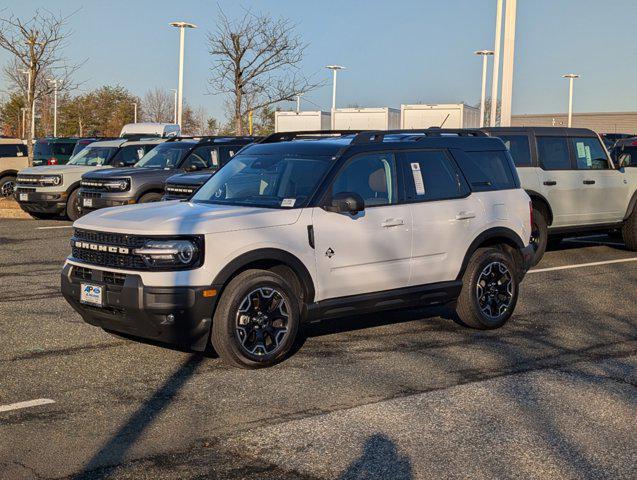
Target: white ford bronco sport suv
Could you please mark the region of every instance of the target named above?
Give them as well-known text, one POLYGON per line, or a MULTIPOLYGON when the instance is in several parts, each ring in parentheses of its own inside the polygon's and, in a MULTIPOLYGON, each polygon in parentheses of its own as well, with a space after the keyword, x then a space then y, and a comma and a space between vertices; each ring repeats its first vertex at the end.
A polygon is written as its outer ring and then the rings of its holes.
POLYGON ((15 191, 15 198, 22 209, 37 219, 45 219, 63 215, 74 221, 81 216, 81 208, 78 195, 82 175, 91 171, 106 168, 130 166, 135 164, 149 151, 165 140, 161 139, 150 139, 135 141, 129 141, 125 139, 118 139, 93 142, 74 156, 64 165, 37 166, 24 169, 18 173, 15 191))
POLYGON ((627 249, 637 250, 637 170, 625 167, 630 166, 630 155, 619 156, 613 162, 596 132, 587 129, 542 127, 500 127, 484 129, 490 135, 500 138, 510 150, 521 180, 521 184, 533 200, 534 218, 532 241, 536 249, 534 264, 543 256, 549 240, 557 244, 563 236, 586 232, 607 232, 621 229, 627 249))
POLYGON ((88 214, 74 223, 71 250, 61 275, 61 293, 88 323, 116 332, 204 351, 210 343, 227 363, 246 368, 269 366, 285 357, 293 345, 302 322, 387 309, 433 305, 453 305, 459 321, 471 327, 486 329, 501 327, 514 312, 521 280, 532 258, 530 199, 521 187, 511 158, 502 141, 477 131, 428 129, 416 131, 280 133, 244 148, 186 202, 176 201, 108 208, 88 214))

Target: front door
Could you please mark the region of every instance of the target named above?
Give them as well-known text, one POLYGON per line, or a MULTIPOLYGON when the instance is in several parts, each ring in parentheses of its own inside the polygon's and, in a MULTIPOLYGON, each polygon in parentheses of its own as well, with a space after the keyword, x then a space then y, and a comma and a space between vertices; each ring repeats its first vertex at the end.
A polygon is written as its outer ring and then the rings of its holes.
POLYGON ((356 193, 362 197, 365 203, 365 210, 355 215, 329 212, 319 207, 314 208, 312 220, 314 231, 318 288, 317 300, 389 290, 407 286, 410 278, 410 263, 412 243, 412 221, 410 207, 400 202, 397 159, 393 153, 365 153, 350 158, 334 179, 329 195, 347 192, 356 193))

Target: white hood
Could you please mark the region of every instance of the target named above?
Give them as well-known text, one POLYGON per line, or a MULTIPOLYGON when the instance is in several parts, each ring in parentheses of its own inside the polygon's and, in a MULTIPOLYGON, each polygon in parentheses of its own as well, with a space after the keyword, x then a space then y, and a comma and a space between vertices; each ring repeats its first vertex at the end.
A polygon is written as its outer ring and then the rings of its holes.
POLYGON ((19 171, 19 174, 39 175, 68 174, 78 175, 80 176, 85 173, 100 168, 109 168, 104 166, 66 165, 48 165, 26 168, 19 171))
POLYGON ((216 233, 288 225, 297 222, 302 209, 275 209, 206 204, 176 201, 162 202, 115 207, 95 211, 81 218, 74 223, 75 228, 122 233, 154 235, 201 234, 216 233))

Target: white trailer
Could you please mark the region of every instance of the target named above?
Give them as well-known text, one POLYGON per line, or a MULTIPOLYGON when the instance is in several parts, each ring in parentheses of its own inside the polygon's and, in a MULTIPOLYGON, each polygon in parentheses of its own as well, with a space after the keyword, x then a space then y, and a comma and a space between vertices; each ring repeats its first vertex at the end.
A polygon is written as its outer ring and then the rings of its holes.
POLYGON ((400 110, 387 107, 380 108, 346 108, 336 109, 334 113, 334 128, 337 130, 390 130, 400 128, 400 110))
POLYGON ((304 131, 331 130, 331 117, 330 113, 322 111, 302 111, 297 113, 296 111, 277 111, 275 114, 275 132, 304 131))
POLYGON ((401 129, 419 129, 432 127, 453 128, 479 128, 480 124, 480 113, 478 108, 472 107, 460 102, 459 104, 423 104, 401 105, 401 129))

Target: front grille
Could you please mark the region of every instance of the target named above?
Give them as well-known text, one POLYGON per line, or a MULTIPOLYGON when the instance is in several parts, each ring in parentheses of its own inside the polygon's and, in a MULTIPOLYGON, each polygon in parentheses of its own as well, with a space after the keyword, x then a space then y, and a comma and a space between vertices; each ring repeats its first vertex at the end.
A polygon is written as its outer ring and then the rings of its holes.
POLYGON ((125 284, 126 275, 121 273, 113 272, 103 272, 102 277, 105 284, 112 285, 121 286, 125 284))
POLYGON ((84 267, 74 266, 72 269, 72 276, 79 279, 84 280, 92 280, 92 270, 84 267))
POLYGON ((36 188, 34 187, 29 187, 17 186, 15 189, 15 191, 19 193, 23 193, 36 192, 36 188))
POLYGON ((87 190, 96 191, 105 191, 109 192, 116 191, 123 191, 121 190, 114 190, 110 189, 105 186, 107 184, 111 184, 117 182, 123 181, 127 181, 130 189, 130 180, 126 178, 114 178, 106 180, 81 180, 81 186, 85 194, 87 190))
POLYGON ((147 238, 139 236, 115 233, 92 231, 80 229, 75 229, 71 244, 72 244, 72 257, 77 260, 86 263, 101 266, 125 269, 145 269, 146 265, 141 256, 134 254, 132 249, 142 247, 145 243, 147 238), (77 246, 77 242, 85 242, 95 246, 95 248, 81 248, 77 246), (112 251, 104 251, 104 249, 113 250, 108 247, 119 247, 112 251), (121 250, 128 250, 126 253, 121 250))
MULTIPOLYGON (((106 284, 110 286, 119 287, 123 286, 126 280, 126 275, 121 273, 108 271, 94 270, 86 267, 76 266, 74 265, 71 270, 71 274, 73 278, 83 281, 93 281, 106 284)), ((115 287, 115 291, 122 290, 115 287)))
POLYGON ((58 186, 51 183, 45 183, 47 184, 42 183, 42 178, 47 177, 56 177, 60 175, 34 175, 22 174, 17 176, 16 181, 16 185, 33 186, 58 186))
POLYGON ((165 192, 170 195, 175 196, 189 197, 194 193, 197 187, 190 187, 173 184, 167 184, 165 188, 165 192))

